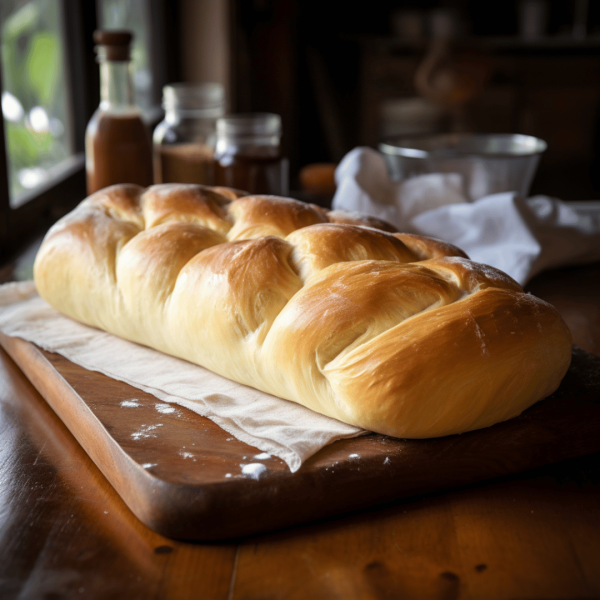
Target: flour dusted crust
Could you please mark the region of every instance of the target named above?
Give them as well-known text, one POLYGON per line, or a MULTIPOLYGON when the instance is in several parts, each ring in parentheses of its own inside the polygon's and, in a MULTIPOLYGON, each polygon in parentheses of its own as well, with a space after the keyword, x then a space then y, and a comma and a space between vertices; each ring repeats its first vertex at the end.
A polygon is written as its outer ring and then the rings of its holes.
POLYGON ((391 231, 388 224, 273 196, 246 196, 235 190, 169 183, 144 189, 133 185, 112 186, 93 194, 49 230, 36 259, 34 273, 39 294, 60 311, 77 320, 203 366, 233 380, 304 405, 316 411, 357 426, 398 437, 421 438, 453 434, 488 426, 515 416, 556 389, 570 364, 571 336, 554 307, 526 293, 511 278, 496 269, 470 261, 459 249, 436 240, 391 231))

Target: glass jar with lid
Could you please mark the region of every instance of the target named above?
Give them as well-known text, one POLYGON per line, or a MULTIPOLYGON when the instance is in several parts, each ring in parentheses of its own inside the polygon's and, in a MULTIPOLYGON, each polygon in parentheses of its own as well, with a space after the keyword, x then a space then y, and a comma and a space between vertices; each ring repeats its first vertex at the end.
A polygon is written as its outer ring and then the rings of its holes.
POLYGON ((214 185, 214 170, 213 157, 216 138, 216 119, 224 114, 225 102, 223 85, 216 83, 192 84, 181 83, 165 86, 163 90, 163 104, 165 111, 165 118, 155 129, 153 134, 155 183, 192 183, 214 185))
POLYGON ((248 113, 228 115, 217 119, 217 140, 215 152, 215 183, 219 185, 246 191, 252 194, 288 195, 288 160, 282 155, 281 144, 281 119, 279 115, 271 113, 248 113))

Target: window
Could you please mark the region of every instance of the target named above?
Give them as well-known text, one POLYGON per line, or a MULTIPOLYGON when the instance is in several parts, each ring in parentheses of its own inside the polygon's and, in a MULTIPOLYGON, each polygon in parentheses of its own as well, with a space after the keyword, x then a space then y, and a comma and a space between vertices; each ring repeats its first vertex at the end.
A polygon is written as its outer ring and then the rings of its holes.
POLYGON ((34 0, 25 4, 17 0, 6 0, 1 7, 1 54, 3 70, 2 110, 4 121, 8 164, 9 204, 13 209, 27 200, 27 193, 52 179, 66 167, 75 154, 71 136, 67 96, 61 91, 65 89, 65 76, 64 35, 58 2, 50 0, 34 0))
POLYGON ((151 126, 160 119, 160 96, 170 65, 175 64, 165 50, 177 46, 166 41, 174 38, 175 8, 164 0, 3 0, 0 4, 0 95, 3 118, 0 129, 0 260, 4 261, 24 238, 40 232, 85 196, 84 149, 85 126, 99 102, 99 75, 94 52, 93 31, 97 28, 134 30, 133 58, 136 98, 151 126))

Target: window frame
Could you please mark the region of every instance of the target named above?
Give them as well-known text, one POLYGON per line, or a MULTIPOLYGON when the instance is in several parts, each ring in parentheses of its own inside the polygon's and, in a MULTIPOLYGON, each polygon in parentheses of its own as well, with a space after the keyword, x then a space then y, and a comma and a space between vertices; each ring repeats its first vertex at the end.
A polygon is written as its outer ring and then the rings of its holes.
MULTIPOLYGON (((4 264, 10 260, 34 239, 42 234, 54 222, 74 207, 86 194, 84 139, 86 126, 99 103, 99 69, 95 59, 93 33, 98 27, 98 4, 96 0, 58 0, 64 34, 64 61, 68 112, 72 115, 71 132, 74 163, 55 178, 32 190, 26 201, 16 207, 11 207, 8 174, 8 158, 5 140, 4 119, 0 119, 0 264, 4 264)), ((155 125, 162 117, 160 106, 160 96, 163 86, 177 74, 177 57, 174 50, 177 46, 171 42, 177 39, 177 11, 168 0, 144 0, 148 14, 149 34, 153 41, 151 56, 154 103, 151 126, 155 125)), ((2 78, 2 66, 0 63, 0 95, 3 89, 2 78)))

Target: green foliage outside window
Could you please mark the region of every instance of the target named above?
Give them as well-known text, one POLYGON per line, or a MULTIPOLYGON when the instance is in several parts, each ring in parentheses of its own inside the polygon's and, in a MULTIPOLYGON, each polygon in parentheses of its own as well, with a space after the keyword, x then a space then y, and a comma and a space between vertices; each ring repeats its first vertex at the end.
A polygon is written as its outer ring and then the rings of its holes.
POLYGON ((68 132, 67 103, 64 75, 59 2, 55 0, 4 0, 0 3, 1 51, 3 87, 2 105, 9 164, 8 164, 11 198, 11 204, 18 204, 18 195, 41 184, 50 178, 55 168, 71 154, 68 132))

